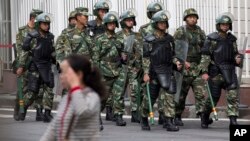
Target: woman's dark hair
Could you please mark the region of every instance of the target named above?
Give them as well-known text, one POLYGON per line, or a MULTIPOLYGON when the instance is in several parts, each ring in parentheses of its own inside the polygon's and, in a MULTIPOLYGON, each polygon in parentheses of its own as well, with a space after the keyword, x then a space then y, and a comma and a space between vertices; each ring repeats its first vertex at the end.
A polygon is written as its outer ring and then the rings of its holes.
POLYGON ((73 54, 69 56, 66 59, 71 67, 75 72, 82 72, 83 74, 83 83, 91 88, 96 92, 97 92, 100 97, 101 100, 105 99, 106 95, 106 88, 104 82, 103 84, 101 73, 100 73, 98 68, 94 66, 92 67, 91 63, 87 58, 82 55, 73 54))

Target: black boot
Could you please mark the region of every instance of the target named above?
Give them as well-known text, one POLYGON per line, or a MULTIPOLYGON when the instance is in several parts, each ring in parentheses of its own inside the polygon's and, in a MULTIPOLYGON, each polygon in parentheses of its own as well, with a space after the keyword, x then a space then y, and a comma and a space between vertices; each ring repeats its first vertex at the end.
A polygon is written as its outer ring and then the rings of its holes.
POLYGON ((173 120, 174 119, 170 117, 166 117, 165 120, 164 126, 162 127, 166 128, 167 131, 179 131, 179 127, 174 124, 173 120))
POLYGON ((18 116, 21 121, 24 121, 26 116, 27 110, 29 108, 25 107, 24 108, 24 113, 19 113, 19 115, 18 116))
POLYGON ((116 122, 117 120, 117 114, 115 114, 112 119, 113 122, 116 122))
POLYGON ((230 121, 230 125, 238 125, 237 120, 237 116, 229 116, 230 121))
POLYGON ((158 123, 159 125, 163 125, 164 123, 164 116, 162 112, 159 112, 159 116, 158 123))
POLYGON ((106 120, 108 121, 112 121, 113 120, 113 116, 112 109, 110 106, 107 106, 106 109, 106 120))
POLYGON ((51 114, 51 110, 49 110, 45 109, 44 118, 43 122, 44 121, 45 122, 50 122, 53 118, 53 116, 51 114))
POLYGON ((36 121, 43 121, 44 120, 43 109, 41 108, 36 108, 36 121))
POLYGON ((122 117, 124 115, 116 115, 116 125, 119 126, 126 126, 126 122, 124 121, 122 117))
POLYGON ((99 116, 100 124, 100 131, 102 131, 104 129, 103 124, 101 117, 101 115, 99 116))
POLYGON ((141 120, 141 126, 142 130, 150 130, 150 127, 148 121, 148 117, 142 117, 141 120))
POLYGON ((175 125, 180 126, 184 126, 184 124, 182 120, 181 115, 176 115, 175 120, 174 118, 175 125))
POLYGON ((131 122, 138 123, 140 123, 140 120, 139 119, 136 111, 132 111, 131 114, 131 122))
POLYGON ((17 121, 21 120, 19 118, 19 103, 17 101, 14 108, 13 118, 17 121))
POLYGON ((211 114, 205 113, 201 113, 201 117, 200 115, 201 119, 201 127, 205 129, 209 127, 207 126, 213 122, 214 121, 210 121, 213 120, 209 118, 209 115, 211 114))

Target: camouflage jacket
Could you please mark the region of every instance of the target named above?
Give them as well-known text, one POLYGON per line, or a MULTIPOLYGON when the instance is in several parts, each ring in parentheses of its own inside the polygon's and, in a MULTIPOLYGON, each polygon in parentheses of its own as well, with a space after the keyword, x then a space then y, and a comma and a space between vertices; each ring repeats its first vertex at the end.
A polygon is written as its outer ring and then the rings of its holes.
POLYGON ((184 70, 184 76, 197 76, 200 74, 201 70, 200 64, 201 58, 201 49, 204 45, 205 40, 206 36, 204 31, 198 26, 194 27, 196 28, 192 30, 188 28, 185 26, 180 26, 176 31, 174 35, 175 40, 184 40, 188 42, 188 52, 186 61, 189 62, 190 62, 191 65, 189 70, 184 70))
POLYGON ((32 28, 27 25, 24 26, 20 27, 19 26, 18 32, 16 36, 16 52, 17 58, 15 59, 17 62, 17 66, 18 64, 17 68, 19 66, 19 62, 22 50, 22 47, 24 39, 28 33, 29 32, 33 31, 35 29, 33 28, 32 28))
POLYGON ((72 27, 68 26, 67 28, 63 29, 61 33, 58 37, 56 41, 55 49, 56 53, 56 59, 58 62, 62 62, 63 60, 66 56, 63 56, 67 54, 63 53, 62 53, 65 48, 67 48, 62 44, 64 44, 66 40, 65 35, 66 34, 71 30, 73 29, 72 27))
POLYGON ((56 47, 56 57, 58 62, 60 62, 66 57, 73 53, 80 54, 87 56, 90 60, 91 58, 93 44, 92 40, 88 34, 86 29, 83 31, 82 31, 77 28, 73 28, 64 34, 61 34, 60 38, 57 40, 56 47))
POLYGON ((152 27, 151 23, 147 23, 147 24, 141 26, 139 30, 139 33, 143 36, 141 37, 145 37, 147 34, 152 32, 153 31, 153 27, 152 27))
POLYGON ((126 32, 125 29, 123 29, 115 34, 117 34, 118 41, 121 43, 122 47, 122 53, 124 53, 126 54, 128 58, 128 62, 126 63, 131 71, 132 68, 135 72, 139 71, 142 67, 142 59, 143 41, 142 37, 139 33, 131 31, 130 33, 126 32), (126 52, 124 47, 124 40, 130 35, 135 35, 134 43, 131 49, 130 48, 131 52, 130 53, 126 52))
POLYGON ((114 77, 119 75, 121 68, 121 56, 120 58, 121 50, 121 46, 120 42, 118 42, 116 34, 111 35, 110 33, 106 32, 105 33, 98 35, 95 40, 95 45, 93 48, 93 54, 92 58, 94 63, 98 66, 102 73, 102 75, 110 77, 114 77))

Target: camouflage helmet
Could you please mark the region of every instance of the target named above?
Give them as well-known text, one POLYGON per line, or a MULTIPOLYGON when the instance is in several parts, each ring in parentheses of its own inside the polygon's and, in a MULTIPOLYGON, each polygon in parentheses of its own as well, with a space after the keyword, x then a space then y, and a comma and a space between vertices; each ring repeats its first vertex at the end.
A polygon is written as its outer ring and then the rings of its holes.
POLYGON ((122 28, 126 27, 125 26, 124 20, 128 18, 133 18, 134 20, 134 26, 136 26, 136 22, 135 18, 137 15, 137 13, 135 9, 131 8, 129 9, 124 11, 120 16, 120 23, 122 28))
POLYGON ((39 23, 44 22, 45 23, 49 23, 49 25, 52 21, 52 14, 47 13, 44 13, 40 14, 36 17, 35 22, 35 28, 39 29, 37 28, 39 28, 39 23))
POLYGON ((183 21, 186 21, 186 18, 191 15, 193 15, 197 17, 198 20, 199 18, 197 11, 193 8, 188 8, 190 9, 186 9, 184 12, 183 17, 183 21))
POLYGON ((111 12, 106 13, 103 18, 103 22, 106 26, 107 23, 115 22, 116 23, 116 27, 119 27, 118 20, 119 20, 118 15, 118 13, 113 11, 109 11, 111 12))
POLYGON ((30 13, 30 17, 34 17, 38 16, 38 15, 43 13, 43 11, 39 9, 32 9, 30 13))
POLYGON ((76 13, 79 12, 89 12, 88 8, 86 7, 78 7, 76 8, 75 9, 76 13))
POLYGON ((232 25, 234 18, 234 16, 229 12, 224 12, 226 13, 221 13, 216 19, 216 28, 219 32, 220 28, 219 25, 223 23, 226 23, 230 25, 230 30, 232 30, 232 25))
POLYGON ((155 13, 164 9, 164 5, 162 3, 158 2, 154 2, 150 3, 147 7, 147 16, 150 20, 152 17, 154 13, 155 15, 155 13))
POLYGON ((73 18, 75 18, 75 16, 77 12, 74 10, 75 11, 71 11, 69 15, 69 19, 68 17, 69 20, 73 18))
POLYGON ((164 22, 164 20, 167 24, 167 28, 168 26, 168 21, 171 17, 170 13, 168 13, 170 12, 166 10, 162 10, 154 14, 151 20, 151 23, 155 29, 156 27, 156 23, 159 22, 164 22))
POLYGON ((91 16, 91 14, 89 12, 88 8, 84 7, 79 7, 75 8, 76 13, 75 14, 75 19, 77 15, 91 16))
POLYGON ((112 5, 110 1, 108 0, 99 0, 99 1, 95 3, 93 11, 93 14, 96 16, 98 16, 98 10, 101 9, 106 9, 108 13, 109 9, 111 9, 112 5))

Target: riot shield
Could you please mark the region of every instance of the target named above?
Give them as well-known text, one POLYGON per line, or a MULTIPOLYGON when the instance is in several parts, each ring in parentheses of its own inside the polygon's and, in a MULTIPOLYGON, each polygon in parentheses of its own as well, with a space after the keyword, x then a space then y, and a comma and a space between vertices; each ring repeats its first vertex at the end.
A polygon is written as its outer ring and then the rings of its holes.
MULTIPOLYGON (((237 91, 239 99, 239 108, 248 108, 248 105, 241 104, 240 93, 240 87, 242 78, 243 66, 242 64, 242 66, 238 68, 238 87, 237 91)), ((243 43, 239 44, 241 46, 239 52, 240 53, 243 55, 242 59, 242 61, 244 61, 243 58, 244 59, 246 51, 248 37, 246 35, 243 39, 243 43)))
MULTIPOLYGON (((176 57, 183 61, 184 62, 186 61, 188 50, 188 42, 184 40, 175 40, 175 53, 176 57)), ((183 76, 183 71, 185 67, 183 67, 182 71, 179 72, 175 71, 175 75, 177 87, 177 90, 175 96, 175 102, 178 103, 179 103, 179 99, 181 91, 183 76)))

